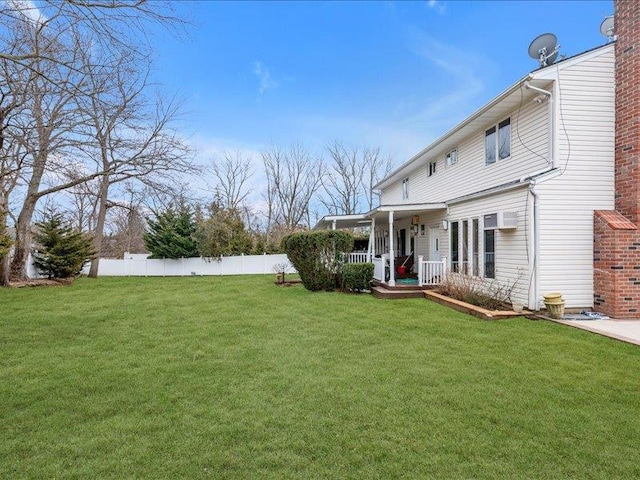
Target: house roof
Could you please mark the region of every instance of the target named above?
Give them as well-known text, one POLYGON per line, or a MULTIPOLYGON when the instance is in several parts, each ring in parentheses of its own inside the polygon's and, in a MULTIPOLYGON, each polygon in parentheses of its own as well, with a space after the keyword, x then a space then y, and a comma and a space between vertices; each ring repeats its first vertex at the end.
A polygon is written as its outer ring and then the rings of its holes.
POLYGON ((486 128, 493 123, 497 123, 514 110, 523 102, 527 102, 537 96, 538 92, 523 87, 525 82, 542 89, 548 89, 554 80, 546 77, 542 72, 546 72, 559 65, 565 65, 569 62, 576 62, 578 58, 595 51, 609 47, 612 45, 607 44, 562 60, 550 66, 538 69, 526 75, 461 122, 411 158, 372 187, 377 190, 383 189, 406 176, 430 159, 443 157, 449 151, 457 147, 458 143, 474 133, 486 128))

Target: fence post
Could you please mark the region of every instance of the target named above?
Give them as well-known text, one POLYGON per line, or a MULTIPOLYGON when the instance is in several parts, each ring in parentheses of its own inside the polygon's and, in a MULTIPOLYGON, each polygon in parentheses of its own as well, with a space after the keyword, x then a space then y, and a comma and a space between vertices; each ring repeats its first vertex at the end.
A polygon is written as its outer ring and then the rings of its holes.
POLYGON ((422 286, 423 284, 423 256, 421 255, 419 256, 418 257, 418 286, 422 286))

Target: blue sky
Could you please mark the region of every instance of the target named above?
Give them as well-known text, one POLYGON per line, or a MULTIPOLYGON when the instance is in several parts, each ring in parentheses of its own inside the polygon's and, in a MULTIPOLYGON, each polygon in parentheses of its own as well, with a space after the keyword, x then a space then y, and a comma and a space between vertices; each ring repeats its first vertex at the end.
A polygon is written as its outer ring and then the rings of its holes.
POLYGON ((167 92, 176 92, 184 101, 186 130, 203 160, 225 149, 236 149, 255 154, 271 143, 286 145, 299 141, 317 153, 329 142, 337 138, 351 145, 378 146, 399 165, 538 65, 526 54, 530 41, 541 33, 554 32, 560 41, 562 53, 570 56, 607 42, 598 29, 605 16, 613 13, 613 1, 484 2, 480 1, 364 2, 184 2, 175 4, 178 11, 194 21, 180 40, 164 34, 155 37, 156 79, 167 92))

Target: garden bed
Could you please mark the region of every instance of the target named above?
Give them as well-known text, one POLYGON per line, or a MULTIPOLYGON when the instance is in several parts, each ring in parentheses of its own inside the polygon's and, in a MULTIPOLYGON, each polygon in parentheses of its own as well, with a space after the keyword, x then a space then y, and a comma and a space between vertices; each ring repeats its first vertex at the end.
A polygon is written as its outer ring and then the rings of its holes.
POLYGON ((531 313, 526 310, 521 313, 518 313, 512 310, 490 310, 449 297, 432 290, 424 291, 425 298, 432 300, 438 303, 449 307, 461 312, 467 313, 476 317, 488 320, 495 320, 523 316, 531 313))

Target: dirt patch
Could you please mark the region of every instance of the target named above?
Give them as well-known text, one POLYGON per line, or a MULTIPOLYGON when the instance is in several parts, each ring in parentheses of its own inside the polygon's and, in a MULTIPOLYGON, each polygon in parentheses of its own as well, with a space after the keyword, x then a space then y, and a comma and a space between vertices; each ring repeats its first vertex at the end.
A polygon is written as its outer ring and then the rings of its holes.
POLYGON ((43 279, 31 279, 23 281, 14 282, 10 282, 9 287, 16 288, 32 287, 53 286, 57 286, 70 285, 74 282, 74 278, 59 279, 43 279))

